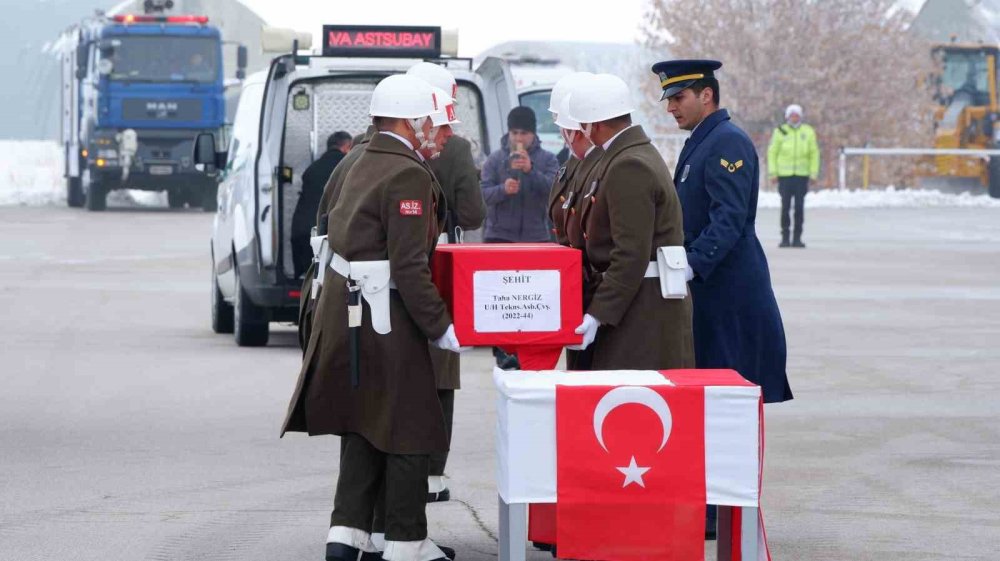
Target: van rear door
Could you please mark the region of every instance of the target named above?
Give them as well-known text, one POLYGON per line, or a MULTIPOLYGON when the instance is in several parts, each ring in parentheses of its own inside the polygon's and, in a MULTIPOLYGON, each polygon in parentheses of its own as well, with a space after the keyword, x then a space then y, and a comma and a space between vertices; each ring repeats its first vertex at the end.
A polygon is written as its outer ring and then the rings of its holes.
MULTIPOLYGON (((488 143, 485 152, 487 156, 491 152, 500 148, 500 138, 506 131, 506 122, 507 116, 511 109, 518 105, 515 84, 507 62, 495 57, 487 57, 475 71, 482 81, 480 88, 484 97, 484 114, 487 130, 488 143)), ((545 117, 538 115, 538 120, 545 117)))
POLYGON ((256 168, 255 212, 256 210, 255 231, 262 269, 273 270, 276 262, 280 238, 277 213, 278 208, 279 182, 284 180, 278 166, 281 159, 282 136, 284 131, 285 111, 288 95, 288 84, 295 71, 295 65, 293 55, 284 55, 273 60, 270 67, 264 93, 264 102, 261 115, 261 131, 256 168))

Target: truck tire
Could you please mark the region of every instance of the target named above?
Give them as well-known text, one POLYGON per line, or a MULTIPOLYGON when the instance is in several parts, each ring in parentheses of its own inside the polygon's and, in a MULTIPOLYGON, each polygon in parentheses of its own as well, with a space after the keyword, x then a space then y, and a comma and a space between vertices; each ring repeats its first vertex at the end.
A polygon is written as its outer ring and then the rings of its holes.
POLYGON ((236 291, 235 301, 233 306, 234 312, 234 337, 238 346, 245 347, 255 347, 267 345, 269 334, 269 326, 265 311, 253 303, 250 299, 242 285, 238 267, 234 264, 236 291))
POLYGON ((206 184, 201 192, 202 196, 201 207, 206 212, 216 212, 218 209, 218 203, 217 199, 218 193, 218 184, 214 180, 206 184))
POLYGON ((988 192, 991 198, 1000 198, 1000 157, 990 157, 988 165, 988 192))
POLYGON ((219 334, 224 334, 233 333, 234 329, 234 307, 230 304, 226 302, 218 285, 218 278, 215 272, 215 263, 213 255, 212 264, 212 272, 211 323, 213 332, 219 334))
POLYGON ((182 209, 187 201, 186 192, 180 188, 167 189, 167 199, 169 208, 174 209, 182 209))
POLYGON ((66 181, 67 185, 67 205, 71 208, 79 208, 84 206, 85 200, 85 196, 83 192, 81 178, 67 177, 66 181))
POLYGON ((85 202, 87 210, 92 211, 104 211, 106 208, 107 188, 97 174, 93 174, 91 181, 86 193, 85 202))

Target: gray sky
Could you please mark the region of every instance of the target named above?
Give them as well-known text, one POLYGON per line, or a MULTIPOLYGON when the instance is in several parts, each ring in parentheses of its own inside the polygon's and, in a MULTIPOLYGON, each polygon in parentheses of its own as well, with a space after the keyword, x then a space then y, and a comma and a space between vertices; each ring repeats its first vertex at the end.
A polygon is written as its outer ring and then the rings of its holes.
POLYGON ((491 46, 509 40, 564 40, 627 43, 635 40, 645 0, 497 0, 486 2, 463 0, 370 0, 355 2, 324 0, 240 0, 272 25, 312 32, 317 46, 322 23, 405 25, 431 25, 460 30, 459 41, 459 55, 470 57, 491 46))

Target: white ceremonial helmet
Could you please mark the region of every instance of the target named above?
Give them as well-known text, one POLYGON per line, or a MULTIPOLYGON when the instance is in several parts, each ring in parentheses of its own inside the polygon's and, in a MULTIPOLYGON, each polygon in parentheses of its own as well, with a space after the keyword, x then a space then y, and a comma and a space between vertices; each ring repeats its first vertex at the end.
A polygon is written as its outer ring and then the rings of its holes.
POLYGON ((436 111, 430 115, 432 126, 436 127, 459 124, 462 122, 457 118, 454 99, 444 90, 440 88, 432 86, 436 111))
POLYGON ((582 124, 590 124, 600 122, 631 113, 635 110, 631 93, 627 84, 619 77, 609 74, 598 74, 586 79, 575 87, 568 106, 569 118, 582 124))
POLYGON ((437 141, 439 127, 455 125, 460 123, 456 113, 454 101, 444 90, 432 86, 432 90, 434 95, 435 112, 430 115, 431 127, 428 137, 421 144, 421 148, 431 150, 430 158, 435 159, 440 157, 440 153, 443 146, 438 146, 437 141))
POLYGON ((407 75, 418 77, 431 85, 447 92, 451 99, 457 99, 458 89, 458 85, 452 73, 443 67, 437 64, 426 62, 419 62, 406 71, 407 75))
POLYGON ((572 119, 569 115, 569 109, 570 101, 574 94, 573 92, 567 92, 557 107, 556 114, 555 124, 565 131, 581 131, 581 126, 579 122, 572 119))
POLYGON ((588 72, 573 72, 562 77, 555 83, 551 91, 548 111, 555 114, 559 114, 561 102, 574 89, 576 85, 584 81, 595 74, 588 72))
POLYGON ((434 94, 432 87, 422 80, 413 76, 403 75, 392 75, 379 82, 373 90, 372 95, 369 114, 373 117, 379 117, 409 119, 419 119, 428 117, 435 112, 434 94))

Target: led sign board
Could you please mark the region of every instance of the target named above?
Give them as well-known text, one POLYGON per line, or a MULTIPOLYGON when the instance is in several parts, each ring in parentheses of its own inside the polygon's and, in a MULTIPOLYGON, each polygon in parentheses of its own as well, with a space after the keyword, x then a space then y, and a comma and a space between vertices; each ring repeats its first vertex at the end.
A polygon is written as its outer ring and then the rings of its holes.
POLYGON ((375 26, 323 25, 323 57, 391 57, 414 58, 439 58, 441 54, 441 27, 395 26, 375 26))

